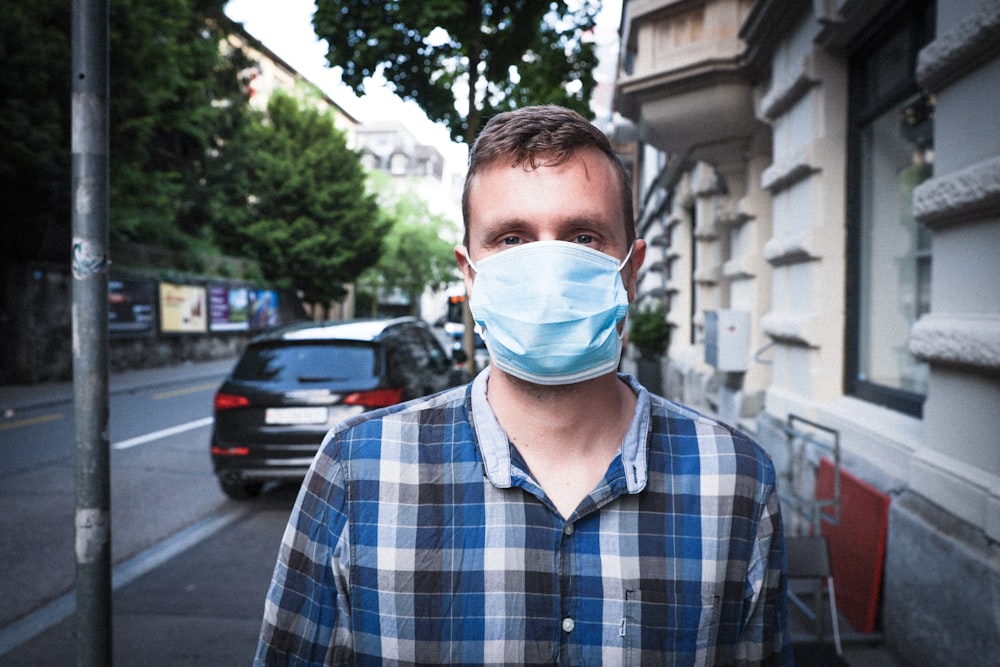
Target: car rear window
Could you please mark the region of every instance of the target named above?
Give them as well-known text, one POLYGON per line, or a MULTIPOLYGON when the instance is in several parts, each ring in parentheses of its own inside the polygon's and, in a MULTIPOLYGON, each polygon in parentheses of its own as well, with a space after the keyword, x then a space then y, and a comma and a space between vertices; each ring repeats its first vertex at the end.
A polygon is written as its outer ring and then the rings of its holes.
POLYGON ((367 343, 334 342, 330 343, 305 343, 251 346, 245 352, 233 372, 233 379, 238 381, 292 383, 328 383, 372 378, 378 375, 378 356, 376 347, 367 343))

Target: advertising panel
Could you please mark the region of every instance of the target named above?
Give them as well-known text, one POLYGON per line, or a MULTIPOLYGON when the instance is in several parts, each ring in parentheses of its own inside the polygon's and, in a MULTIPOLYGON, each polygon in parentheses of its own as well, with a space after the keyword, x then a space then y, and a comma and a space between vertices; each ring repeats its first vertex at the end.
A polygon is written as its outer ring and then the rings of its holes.
POLYGON ((121 279, 111 276, 108 283, 109 333, 114 334, 150 335, 154 332, 155 322, 155 287, 152 281, 121 279))
POLYGON ((203 286, 183 285, 161 282, 159 286, 161 321, 161 330, 165 333, 207 333, 206 291, 203 286))
POLYGON ((228 287, 215 285, 208 288, 209 308, 209 327, 211 331, 244 331, 249 329, 250 309, 250 290, 245 287, 228 287))
POLYGON ((278 299, 278 293, 273 290, 252 290, 250 294, 250 328, 256 330, 262 329, 279 324, 278 299))

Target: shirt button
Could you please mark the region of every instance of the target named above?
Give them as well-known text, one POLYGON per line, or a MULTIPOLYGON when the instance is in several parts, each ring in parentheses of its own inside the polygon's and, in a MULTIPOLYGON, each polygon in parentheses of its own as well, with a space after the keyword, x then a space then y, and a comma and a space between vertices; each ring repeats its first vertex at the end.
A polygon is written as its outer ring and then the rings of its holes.
POLYGON ((570 536, 574 533, 575 527, 574 529, 574 524, 570 523, 567 523, 564 527, 564 535, 569 536, 570 536))
POLYGON ((567 633, 572 632, 575 626, 575 623, 573 619, 569 617, 562 620, 562 627, 563 631, 567 633))

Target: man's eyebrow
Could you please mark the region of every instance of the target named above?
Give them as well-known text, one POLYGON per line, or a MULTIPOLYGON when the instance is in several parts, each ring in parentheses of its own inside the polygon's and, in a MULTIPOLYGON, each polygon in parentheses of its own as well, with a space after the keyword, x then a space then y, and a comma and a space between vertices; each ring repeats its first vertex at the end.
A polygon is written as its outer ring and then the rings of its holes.
POLYGON ((527 226, 528 222, 524 219, 519 217, 511 217, 489 222, 485 222, 481 223, 483 230, 488 234, 495 234, 506 231, 511 230, 521 229, 527 226))
POLYGON ((592 215, 576 216, 566 219, 562 224, 567 227, 572 228, 592 228, 598 225, 602 225, 610 221, 603 216, 596 214, 592 215))

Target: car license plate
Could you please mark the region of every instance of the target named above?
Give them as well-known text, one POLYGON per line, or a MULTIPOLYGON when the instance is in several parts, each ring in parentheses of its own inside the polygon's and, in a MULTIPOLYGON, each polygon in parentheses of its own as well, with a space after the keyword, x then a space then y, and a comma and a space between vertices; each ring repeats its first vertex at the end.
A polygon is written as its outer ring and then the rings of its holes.
POLYGON ((328 412, 326 407, 290 407, 288 408, 268 408, 265 412, 265 422, 268 424, 322 424, 328 422, 328 412))

